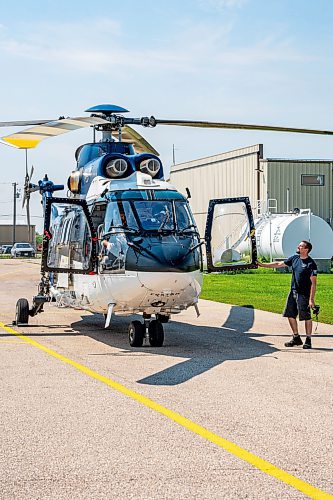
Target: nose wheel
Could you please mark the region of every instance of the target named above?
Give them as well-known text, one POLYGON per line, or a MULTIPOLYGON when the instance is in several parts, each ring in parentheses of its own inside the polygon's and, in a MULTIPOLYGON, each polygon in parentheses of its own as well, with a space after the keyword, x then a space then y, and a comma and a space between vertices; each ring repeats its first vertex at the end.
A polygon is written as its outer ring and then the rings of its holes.
POLYGON ((142 323, 136 320, 131 322, 128 329, 129 337, 129 343, 131 347, 142 347, 144 339, 148 338, 149 342, 152 347, 161 347, 164 342, 164 331, 162 323, 157 319, 149 322, 147 329, 146 322, 142 323))

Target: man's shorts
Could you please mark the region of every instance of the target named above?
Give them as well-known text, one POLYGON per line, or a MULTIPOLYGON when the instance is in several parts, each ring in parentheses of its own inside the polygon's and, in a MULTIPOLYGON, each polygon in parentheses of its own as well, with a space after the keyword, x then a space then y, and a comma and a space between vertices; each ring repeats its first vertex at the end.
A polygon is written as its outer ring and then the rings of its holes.
POLYGON ((300 321, 307 320, 311 320, 311 313, 309 305, 309 297, 298 293, 291 290, 288 296, 286 303, 285 309, 283 315, 285 317, 296 318, 298 314, 300 321))

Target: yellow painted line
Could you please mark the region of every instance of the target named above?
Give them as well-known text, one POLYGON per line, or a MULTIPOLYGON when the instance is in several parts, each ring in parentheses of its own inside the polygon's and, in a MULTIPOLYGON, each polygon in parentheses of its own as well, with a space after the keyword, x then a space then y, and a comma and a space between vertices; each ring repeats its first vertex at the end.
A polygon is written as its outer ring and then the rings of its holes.
POLYGON ((333 500, 333 496, 288 473, 265 460, 240 447, 232 442, 225 439, 190 420, 180 414, 169 409, 113 380, 98 373, 81 364, 70 359, 18 332, 0 322, 0 327, 15 335, 29 344, 43 351, 53 357, 73 367, 88 376, 110 387, 149 408, 165 416, 185 428, 211 442, 228 452, 246 462, 265 473, 300 491, 309 497, 318 500, 333 500))

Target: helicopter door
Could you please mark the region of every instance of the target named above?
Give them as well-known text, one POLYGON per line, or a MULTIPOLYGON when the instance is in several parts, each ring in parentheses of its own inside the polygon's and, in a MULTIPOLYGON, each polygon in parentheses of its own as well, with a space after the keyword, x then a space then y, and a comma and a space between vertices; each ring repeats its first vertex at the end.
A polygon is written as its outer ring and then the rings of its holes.
POLYGON ((42 271, 48 271, 60 273, 93 274, 95 271, 97 258, 96 249, 97 239, 88 207, 85 200, 64 198, 55 198, 51 197, 46 200, 43 244, 42 263, 42 271))
POLYGON ((256 261, 257 257, 254 222, 249 198, 245 197, 239 197, 237 198, 216 199, 210 200, 209 205, 206 225, 205 236, 207 255, 207 268, 208 272, 222 272, 236 269, 243 270, 241 269, 257 268, 256 261))

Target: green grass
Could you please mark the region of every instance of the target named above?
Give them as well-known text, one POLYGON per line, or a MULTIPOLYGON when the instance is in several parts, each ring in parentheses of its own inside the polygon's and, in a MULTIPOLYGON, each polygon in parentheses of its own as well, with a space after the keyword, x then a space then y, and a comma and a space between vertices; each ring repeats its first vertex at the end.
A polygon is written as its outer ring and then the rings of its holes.
MULTIPOLYGON (((280 273, 273 270, 260 268, 261 269, 244 272, 221 274, 205 274, 203 288, 201 298, 214 301, 243 306, 250 305, 257 309, 278 313, 282 313, 285 305, 286 298, 290 288, 291 274, 287 273, 280 273)), ((320 305, 319 321, 324 323, 333 324, 333 274, 319 274, 317 281, 317 290, 315 299, 316 303, 320 305)))

